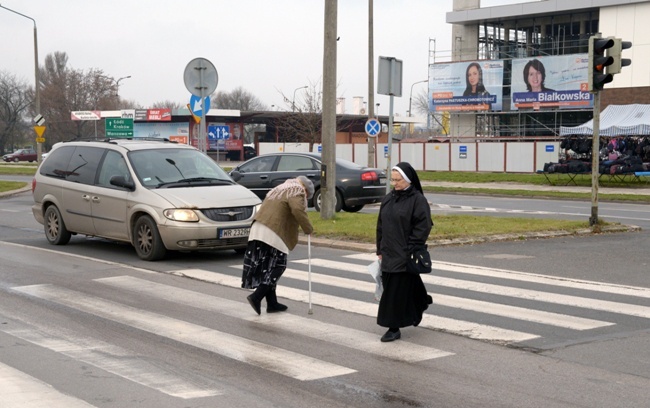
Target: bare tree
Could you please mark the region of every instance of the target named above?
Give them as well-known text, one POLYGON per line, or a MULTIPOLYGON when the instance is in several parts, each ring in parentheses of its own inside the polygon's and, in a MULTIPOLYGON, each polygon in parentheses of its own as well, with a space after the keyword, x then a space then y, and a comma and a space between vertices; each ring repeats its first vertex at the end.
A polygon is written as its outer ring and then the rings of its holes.
POLYGON ((181 108, 186 107, 186 104, 169 100, 165 100, 161 101, 156 102, 151 106, 155 109, 177 109, 181 108))
POLYGON ((27 92, 29 88, 27 84, 24 80, 19 80, 14 76, 4 71, 0 71, 0 151, 3 155, 8 144, 12 150, 19 143, 23 142, 20 134, 24 135, 25 131, 27 127, 27 123, 24 117, 32 101, 27 92))
MULTIPOLYGON (((282 117, 277 119, 275 123, 278 130, 283 137, 283 141, 296 142, 307 142, 311 144, 322 142, 322 87, 320 82, 310 82, 310 83, 304 91, 297 95, 296 99, 290 98, 281 93, 288 112, 282 117)), ((337 117, 337 130, 343 131, 348 130, 341 127, 341 122, 337 117)))
POLYGON ((104 129, 103 122, 93 121, 71 121, 71 111, 98 110, 116 110, 120 105, 115 78, 104 74, 102 70, 94 68, 87 70, 79 70, 68 67, 68 56, 64 51, 46 55, 45 63, 40 72, 41 88, 41 113, 45 119, 48 127, 46 141, 46 148, 59 141, 81 138, 99 138, 104 136, 104 129))
POLYGON ((220 108, 221 109, 234 109, 244 111, 259 111, 269 109, 259 99, 250 92, 241 87, 238 87, 230 92, 218 92, 211 100, 211 106, 220 108))

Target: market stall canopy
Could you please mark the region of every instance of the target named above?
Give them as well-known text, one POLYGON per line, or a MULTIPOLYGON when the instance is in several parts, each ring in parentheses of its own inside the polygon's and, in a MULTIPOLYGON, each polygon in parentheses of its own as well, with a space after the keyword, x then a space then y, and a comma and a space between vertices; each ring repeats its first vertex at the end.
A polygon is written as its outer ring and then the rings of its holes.
MULTIPOLYGON (((627 105, 610 105, 600 113, 600 136, 650 135, 650 105, 646 104, 631 104, 627 105)), ((593 135, 593 119, 579 126, 571 127, 560 126, 560 136, 579 135, 593 135)))

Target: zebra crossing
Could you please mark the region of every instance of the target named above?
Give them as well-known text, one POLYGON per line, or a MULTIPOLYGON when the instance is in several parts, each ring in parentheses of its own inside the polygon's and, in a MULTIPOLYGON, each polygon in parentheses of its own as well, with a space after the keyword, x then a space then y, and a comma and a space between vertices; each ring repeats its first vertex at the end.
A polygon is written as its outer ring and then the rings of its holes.
MULTIPOLYGON (((432 274, 421 276, 435 302, 422 318, 421 327, 501 344, 514 344, 543 338, 549 330, 573 333, 596 333, 615 328, 623 318, 650 319, 650 306, 644 306, 650 298, 650 289, 646 288, 551 277, 543 275, 446 262, 434 261, 432 274)), ((185 344, 243 364, 257 367, 300 381, 313 381, 359 373, 359 367, 310 356, 287 347, 280 347, 85 293, 81 291, 51 284, 36 284, 11 287, 12 291, 185 344)), ((92 279, 91 283, 107 290, 128 294, 136 298, 170 302, 180 307, 198 309, 240 320, 253 327, 264 329, 274 328, 289 336, 309 338, 376 357, 412 364, 443 358, 453 358, 454 352, 414 343, 405 339, 392 343, 378 342, 380 331, 370 332, 322 321, 292 313, 254 315, 245 300, 232 300, 151 281, 148 273, 138 277, 119 274, 115 276, 92 279)), ((3 317, 14 324, 0 327, 1 332, 37 346, 86 363, 133 382, 176 398, 189 399, 223 395, 225 391, 217 385, 188 380, 189 375, 150 363, 134 352, 92 337, 40 325, 35 322, 13 317, 3 317)), ((376 317, 377 303, 374 299, 374 284, 366 266, 376 259, 374 254, 356 253, 334 260, 320 258, 291 260, 283 278, 280 294, 282 298, 304 303, 310 299, 314 306, 329 308, 372 318, 376 317), (359 296, 345 297, 335 295, 342 289, 355 292, 359 296), (308 278, 315 284, 312 295, 306 290, 308 278)), ((93 406, 57 392, 39 380, 0 362, 0 395, 15 395, 16 406, 32 407, 20 389, 56 402, 48 406, 82 407, 93 406)), ((177 269, 168 273, 239 289, 241 265, 236 263, 221 271, 198 269, 177 269)))

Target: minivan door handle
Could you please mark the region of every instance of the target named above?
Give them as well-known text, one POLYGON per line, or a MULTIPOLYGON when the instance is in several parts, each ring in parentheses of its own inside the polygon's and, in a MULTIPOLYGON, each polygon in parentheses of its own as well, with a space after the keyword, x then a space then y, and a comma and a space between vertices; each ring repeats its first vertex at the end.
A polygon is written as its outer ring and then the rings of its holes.
POLYGON ((93 196, 92 198, 92 202, 95 203, 99 203, 101 201, 99 197, 97 196, 93 196))
POLYGON ((82 197, 82 199, 86 201, 90 201, 91 199, 91 197, 87 194, 83 194, 82 197))

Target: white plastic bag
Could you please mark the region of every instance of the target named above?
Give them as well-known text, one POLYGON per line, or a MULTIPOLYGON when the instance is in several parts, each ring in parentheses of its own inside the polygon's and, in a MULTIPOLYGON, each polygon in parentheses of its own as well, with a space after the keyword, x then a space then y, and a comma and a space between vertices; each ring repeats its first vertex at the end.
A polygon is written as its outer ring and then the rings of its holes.
POLYGON ((378 259, 372 263, 368 266, 368 270, 373 279, 376 283, 375 291, 374 294, 375 300, 379 301, 381 297, 383 290, 382 282, 381 277, 381 273, 380 260, 378 259))

